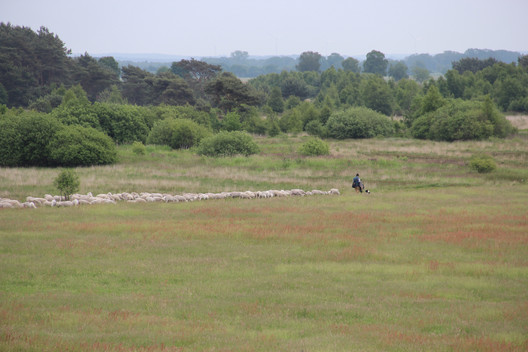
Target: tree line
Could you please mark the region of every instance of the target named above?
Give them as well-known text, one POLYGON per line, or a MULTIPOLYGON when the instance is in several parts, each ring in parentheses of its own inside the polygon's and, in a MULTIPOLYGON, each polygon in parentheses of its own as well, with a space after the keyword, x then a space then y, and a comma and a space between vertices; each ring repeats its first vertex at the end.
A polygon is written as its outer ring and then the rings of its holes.
POLYGON ((245 131, 250 133, 274 136, 280 133, 304 132, 324 138, 368 138, 376 136, 402 136, 450 141, 508 136, 514 130, 500 111, 528 111, 528 56, 519 57, 518 62, 509 64, 490 59, 465 58, 455 62, 446 74, 435 79, 429 77, 419 80, 408 77, 405 63, 392 63, 379 51, 371 50, 363 64, 352 58, 333 57, 342 67, 330 66, 322 71, 322 55, 309 51, 301 54, 294 70, 261 75, 244 83, 232 73, 223 71, 221 66, 194 59, 173 62, 167 71, 152 73, 132 65, 121 68, 112 57, 94 58, 87 54, 72 58, 60 38, 42 27, 37 33, 28 28, 0 24, 0 165, 8 166, 23 165, 85 165, 116 162, 115 144, 143 143, 164 144, 176 148, 193 148, 211 134, 245 131))

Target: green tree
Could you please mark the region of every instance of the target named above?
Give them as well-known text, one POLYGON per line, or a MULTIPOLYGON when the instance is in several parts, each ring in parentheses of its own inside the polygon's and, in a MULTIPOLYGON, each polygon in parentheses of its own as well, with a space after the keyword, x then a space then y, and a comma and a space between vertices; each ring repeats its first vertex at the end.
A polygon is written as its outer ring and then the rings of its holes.
POLYGON ((70 169, 66 169, 61 171, 58 176, 54 179, 53 184, 58 190, 61 195, 64 199, 68 200, 71 195, 79 191, 80 185, 80 179, 78 175, 74 170, 70 169))
POLYGON ((393 102, 393 95, 384 79, 376 75, 371 75, 361 83, 361 98, 364 105, 370 109, 371 109, 386 115, 391 115, 393 110, 392 106, 393 102))
POLYGON ((251 87, 245 84, 231 73, 223 73, 206 86, 205 91, 212 99, 214 106, 215 106, 221 109, 225 112, 233 110, 239 107, 243 104, 252 105, 257 105, 259 102, 256 94, 251 87))
POLYGON ((322 55, 317 52, 309 51, 302 53, 299 58, 299 61, 296 67, 298 71, 302 72, 309 71, 314 71, 319 72, 321 65, 322 55))
POLYGON ((240 115, 236 112, 228 112, 224 118, 223 117, 222 125, 221 129, 227 131, 238 131, 242 129, 242 125, 240 119, 240 115))
POLYGON ((498 62, 495 58, 489 58, 485 60, 479 60, 481 59, 470 57, 472 58, 463 58, 457 61, 453 62, 452 66, 454 70, 458 71, 459 74, 462 74, 467 71, 475 73, 488 67, 492 66, 498 62))
POLYGON ((74 59, 74 67, 73 76, 76 82, 80 84, 86 92, 89 100, 93 102, 96 100, 98 94, 113 85, 119 84, 119 78, 117 74, 106 66, 101 64, 87 53, 74 59))
POLYGON ((342 63, 342 66, 345 71, 351 71, 349 72, 359 73, 360 71, 359 61, 356 59, 352 57, 348 57, 350 58, 346 58, 342 63))
POLYGON ((366 55, 366 59, 363 64, 363 71, 366 73, 371 73, 382 76, 385 76, 387 72, 388 62, 383 53, 375 50, 372 50, 366 55))
POLYGON ((417 82, 422 83, 426 81, 430 78, 430 72, 426 68, 419 66, 414 66, 412 69, 412 73, 413 77, 417 82))
POLYGON ((171 71, 175 74, 183 78, 189 85, 194 92, 196 98, 205 98, 207 93, 206 90, 206 86, 211 82, 217 78, 222 71, 221 65, 215 65, 202 61, 196 60, 193 58, 190 60, 182 60, 178 62, 173 62, 171 66, 171 71))
POLYGON ((284 101, 282 97, 282 93, 280 87, 275 86, 271 91, 268 100, 268 104, 274 112, 280 113, 284 111, 284 101))
POLYGON ((111 56, 107 56, 99 58, 98 62, 101 66, 105 67, 114 73, 118 76, 120 76, 121 72, 118 62, 111 56))
POLYGON ((333 53, 324 59, 323 57, 322 62, 323 60, 321 67, 322 71, 326 71, 328 68, 333 67, 337 70, 343 68, 342 63, 344 61, 344 57, 337 53, 333 53))
POLYGON ((65 84, 69 86, 72 82, 70 78, 71 60, 68 56, 71 52, 67 49, 62 41, 45 27, 41 27, 37 33, 27 27, 13 26, 9 24, 0 23, 0 80, 7 94, 7 106, 12 107, 20 106, 24 107, 50 91, 53 84, 65 84))
POLYGON ((396 81, 409 77, 407 72, 408 68, 406 64, 402 61, 398 61, 390 64, 389 71, 389 76, 393 78, 396 81))
POLYGON ((283 80, 281 84, 281 91, 284 97, 296 96, 300 99, 305 99, 309 94, 309 90, 307 85, 305 81, 299 77, 295 75, 289 74, 288 77, 283 80))

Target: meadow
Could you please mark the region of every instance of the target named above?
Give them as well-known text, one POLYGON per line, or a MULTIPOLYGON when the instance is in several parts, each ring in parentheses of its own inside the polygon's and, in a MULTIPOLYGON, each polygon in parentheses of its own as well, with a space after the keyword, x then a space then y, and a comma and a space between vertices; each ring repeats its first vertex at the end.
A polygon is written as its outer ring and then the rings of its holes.
MULTIPOLYGON (((448 143, 394 138, 361 140, 330 141, 330 157, 302 157, 296 152, 307 136, 257 137, 261 152, 253 157, 215 158, 201 157, 188 150, 176 151, 148 145, 146 155, 135 155, 129 146, 119 146, 120 163, 111 166, 80 168, 81 193, 134 192, 212 192, 300 188, 305 190, 339 188, 340 196, 210 200, 204 202, 98 205, 70 208, 0 209, 0 351, 527 351, 528 343, 528 134, 524 131, 510 139, 448 143), (493 155, 499 168, 490 174, 478 174, 467 167, 471 155, 482 152, 493 155), (372 194, 356 194, 349 186, 357 171, 372 194)), ((57 193, 51 182, 60 170, 44 168, 1 168, 0 173, 0 197, 15 199, 57 193)))

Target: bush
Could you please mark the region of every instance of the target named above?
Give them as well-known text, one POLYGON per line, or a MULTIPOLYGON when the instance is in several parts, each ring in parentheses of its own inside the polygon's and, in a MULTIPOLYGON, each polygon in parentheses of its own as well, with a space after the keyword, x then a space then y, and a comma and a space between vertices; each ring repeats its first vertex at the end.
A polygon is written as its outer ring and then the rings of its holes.
POLYGON ((318 120, 312 120, 306 124, 305 129, 306 132, 311 135, 320 137, 321 138, 325 138, 327 135, 327 130, 325 126, 318 120))
POLYGON ((62 126, 57 120, 49 115, 43 113, 23 111, 19 114, 11 110, 0 116, 0 166, 48 166, 52 164, 50 157, 50 149, 48 145, 56 133, 62 126))
POLYGON ((131 143, 135 141, 145 142, 149 133, 149 129, 146 121, 142 114, 141 110, 138 106, 103 103, 96 103, 90 108, 97 117, 99 124, 104 132, 113 139, 115 143, 122 144, 131 143))
POLYGON ((497 166, 494 160, 491 156, 483 154, 478 154, 473 156, 470 160, 469 165, 470 169, 471 169, 478 172, 479 173, 489 173, 493 171, 497 168, 497 166))
POLYGON ((61 196, 68 200, 70 195, 76 193, 79 189, 80 185, 80 181, 79 177, 75 171, 70 169, 62 170, 57 177, 53 182, 54 185, 58 190, 61 196))
POLYGON ((132 145, 132 151, 137 155, 145 155, 146 153, 146 149, 144 144, 140 142, 134 142, 132 145))
POLYGON ((258 153, 259 152, 259 148, 250 135, 244 132, 236 131, 231 132, 221 132, 213 136, 205 138, 201 141, 197 151, 199 155, 203 155, 216 157, 223 156, 231 156, 240 154, 246 156, 258 153))
POLYGON ((328 155, 329 153, 329 147, 327 143, 322 140, 318 138, 312 138, 301 146, 299 150, 299 153, 303 155, 310 156, 328 155))
POLYGON ((87 166, 94 165, 111 164, 117 162, 117 153, 115 145, 112 139, 102 132, 92 128, 75 125, 64 126, 60 131, 56 133, 49 145, 51 152, 50 157, 55 164, 63 166, 87 166))
POLYGON ((469 140, 476 140, 485 139, 493 136, 498 137, 505 137, 513 132, 513 127, 497 109, 488 97, 484 102, 456 100, 451 100, 436 110, 425 114, 417 118, 413 123, 411 129, 412 136, 416 138, 444 141, 469 140))
POLYGON ((337 139, 356 138, 370 138, 378 136, 389 136, 393 134, 394 128, 392 121, 386 116, 373 110, 363 107, 354 107, 343 111, 334 112, 329 118, 326 127, 327 127, 329 136, 337 139))
POLYGON ((186 148, 190 148, 199 144, 200 141, 211 134, 210 130, 205 127, 187 119, 167 119, 156 122, 149 135, 146 143, 160 145, 167 145, 174 149, 186 148))

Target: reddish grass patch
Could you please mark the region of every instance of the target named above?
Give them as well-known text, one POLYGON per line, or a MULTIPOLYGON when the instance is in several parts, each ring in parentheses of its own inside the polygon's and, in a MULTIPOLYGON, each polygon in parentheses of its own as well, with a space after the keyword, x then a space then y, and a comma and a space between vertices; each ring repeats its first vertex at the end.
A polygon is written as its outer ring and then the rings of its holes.
POLYGON ((495 340, 488 337, 466 337, 457 339, 456 342, 451 345, 452 351, 471 351, 494 352, 519 352, 528 350, 528 340, 526 340, 520 345, 515 343, 495 340))
POLYGON ((511 246, 524 245, 528 244, 528 223, 525 217, 519 216, 507 216, 500 214, 479 215, 457 214, 436 214, 425 217, 424 235, 420 236, 420 240, 438 242, 439 241, 468 248, 498 246, 511 246))

